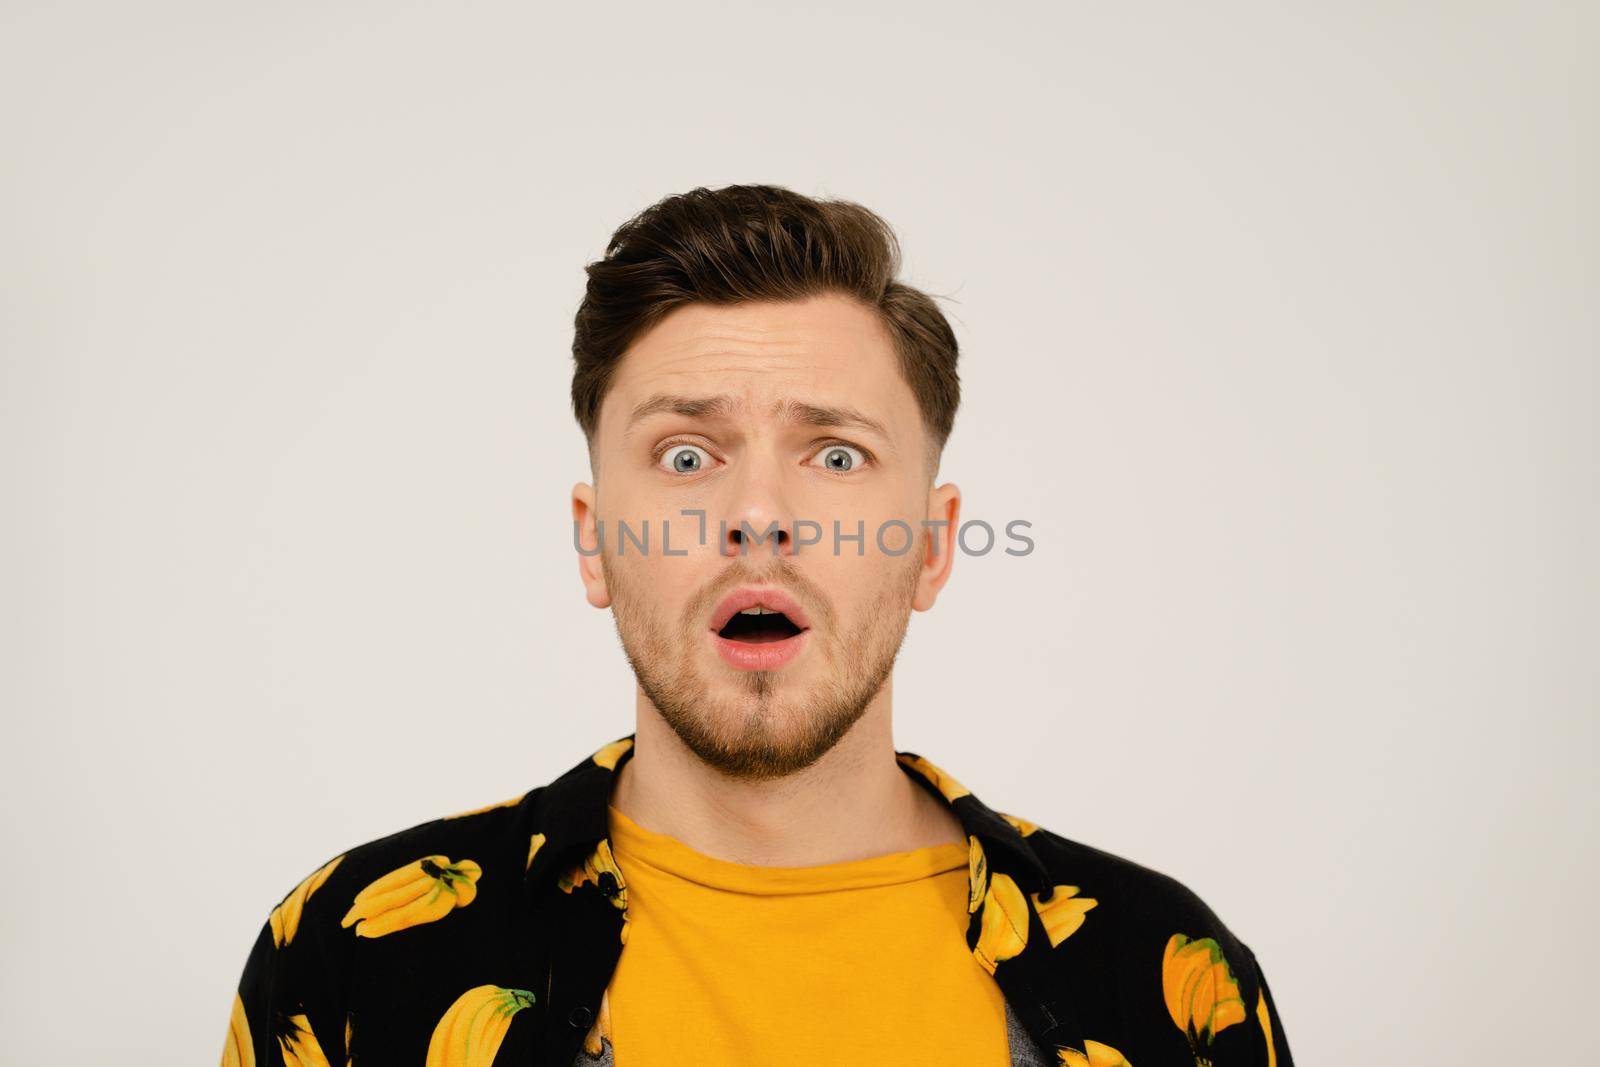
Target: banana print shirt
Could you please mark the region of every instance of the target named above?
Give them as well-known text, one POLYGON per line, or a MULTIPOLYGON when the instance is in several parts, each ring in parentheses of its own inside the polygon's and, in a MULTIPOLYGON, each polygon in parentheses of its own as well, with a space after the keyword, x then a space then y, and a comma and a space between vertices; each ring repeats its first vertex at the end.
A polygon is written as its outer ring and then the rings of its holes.
MULTIPOLYGON (((608 1067, 612 1056, 602 1013, 607 988, 628 939, 628 893, 608 840, 608 805, 616 770, 633 752, 631 734, 603 746, 553 781, 500 803, 429 821, 347 849, 310 872, 269 912, 244 963, 222 1051, 223 1067, 357 1065, 608 1067)), ((901 770, 948 805, 968 834, 967 948, 1004 996, 1010 1062, 1020 1067, 1293 1067, 1282 1021, 1256 957, 1195 894, 1170 877, 986 806, 949 774, 913 752, 896 753, 901 770)))

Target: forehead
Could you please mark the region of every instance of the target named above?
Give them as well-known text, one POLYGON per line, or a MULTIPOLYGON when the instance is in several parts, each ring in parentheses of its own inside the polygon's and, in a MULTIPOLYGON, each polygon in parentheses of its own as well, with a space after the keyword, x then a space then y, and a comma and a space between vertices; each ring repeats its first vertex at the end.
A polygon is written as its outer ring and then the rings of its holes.
POLYGON ((628 430, 634 411, 661 395, 689 396, 717 394, 733 398, 738 408, 731 417, 767 418, 779 402, 848 407, 883 425, 899 446, 917 426, 916 400, 900 371, 891 340, 877 313, 849 297, 829 293, 801 301, 755 302, 733 305, 689 304, 674 310, 628 349, 615 372, 600 411, 599 436, 614 440, 628 430))

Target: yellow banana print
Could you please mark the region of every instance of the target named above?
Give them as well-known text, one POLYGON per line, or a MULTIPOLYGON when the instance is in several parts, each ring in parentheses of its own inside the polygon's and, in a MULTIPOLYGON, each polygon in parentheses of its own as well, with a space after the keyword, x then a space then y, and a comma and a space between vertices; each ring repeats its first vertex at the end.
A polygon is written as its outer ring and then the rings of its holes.
POLYGON ((630 749, 634 743, 632 739, 626 738, 603 746, 593 754, 591 758, 596 764, 609 770, 615 770, 620 756, 630 749))
POLYGON ((447 819, 456 819, 478 814, 501 808, 517 806, 523 800, 524 794, 499 802, 493 803, 477 808, 443 817, 447 819))
POLYGON ((221 1067, 255 1067, 254 1048, 247 1015, 241 996, 236 992, 232 1009, 228 1033, 221 1059, 221 1067))
POLYGON ((909 766, 932 783, 946 800, 952 802, 960 797, 969 795, 970 791, 952 776, 921 756, 912 756, 897 752, 896 757, 900 762, 909 766))
POLYGON ((475 899, 477 882, 483 872, 476 862, 465 859, 453 864, 445 855, 432 855, 416 860, 377 879, 358 893, 349 911, 341 921, 342 928, 356 924, 355 935, 373 938, 442 918, 457 907, 465 907, 475 899))
POLYGON ((430 1040, 424 1067, 491 1067, 515 1014, 533 1004, 536 998, 531 991, 486 984, 472 988, 460 995, 437 1023, 430 1040))
POLYGON ((1263 992, 1258 992, 1256 1014, 1265 1038, 1267 1057, 1267 1067, 1276 1067, 1276 1053, 1270 1016, 1270 1011, 1263 992))
POLYGON ((1085 1040, 1085 1049, 1081 1051, 1069 1048, 1058 1048, 1059 1063, 1067 1067, 1132 1067, 1119 1051, 1111 1046, 1091 1040, 1085 1040))
POLYGON ((974 913, 982 903, 988 887, 988 872, 986 856, 977 837, 969 834, 969 893, 968 914, 974 913))
POLYGON ((1246 1014, 1240 992, 1216 940, 1212 938, 1193 940, 1182 934, 1174 934, 1167 943, 1162 959, 1162 979, 1164 996, 1169 1015, 1188 1038, 1197 1063, 1209 1065, 1209 1048, 1214 1035, 1232 1024, 1244 1021, 1246 1014))
POLYGON ((304 905, 309 898, 327 879, 343 858, 342 853, 305 878, 271 913, 269 918, 276 948, 280 948, 290 943, 297 931, 304 905))
POLYGON ((1025 947, 1028 928, 1028 905, 1021 890, 1009 876, 1000 872, 992 872, 982 907, 980 935, 973 953, 986 971, 993 975, 999 962, 1018 955, 1025 947))
POLYGON ((1052 946, 1057 946, 1081 926, 1086 912, 1096 906, 1098 902, 1095 898, 1077 897, 1080 888, 1070 885, 1055 885, 1048 901, 1042 903, 1039 893, 1029 895, 1042 921, 1052 946))
POLYGON ((295 1014, 289 1018, 290 1031, 277 1035, 285 1067, 330 1067, 329 1061, 320 1046, 305 1014, 295 1014))
POLYGON ((626 883, 612 853, 608 839, 602 838, 594 850, 585 861, 557 879, 557 885, 562 891, 571 894, 576 888, 588 883, 599 884, 601 874, 610 873, 615 881, 617 893, 611 900, 612 905, 623 912, 623 924, 620 930, 620 939, 623 944, 627 942, 629 930, 626 883))
POLYGON ((600 873, 609 872, 615 878, 618 888, 618 894, 612 901, 617 908, 626 908, 626 888, 621 871, 615 861, 608 839, 602 838, 594 850, 582 864, 575 866, 557 880, 557 884, 564 892, 571 893, 574 889, 587 883, 598 884, 600 873))
POLYGON ((535 856, 546 840, 546 835, 542 833, 536 833, 531 835, 530 844, 527 860, 525 865, 525 869, 530 868, 535 856))
POLYGON ((1001 812, 1000 816, 1014 826, 1024 838, 1039 829, 1037 824, 1022 818, 1001 812))

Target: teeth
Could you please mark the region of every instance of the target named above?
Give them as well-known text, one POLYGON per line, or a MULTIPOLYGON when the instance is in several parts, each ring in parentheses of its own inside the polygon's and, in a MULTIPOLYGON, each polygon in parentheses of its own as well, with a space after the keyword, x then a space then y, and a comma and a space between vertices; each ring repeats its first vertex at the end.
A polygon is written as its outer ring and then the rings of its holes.
POLYGON ((760 606, 757 606, 741 610, 738 614, 745 615, 780 614, 780 612, 760 606))

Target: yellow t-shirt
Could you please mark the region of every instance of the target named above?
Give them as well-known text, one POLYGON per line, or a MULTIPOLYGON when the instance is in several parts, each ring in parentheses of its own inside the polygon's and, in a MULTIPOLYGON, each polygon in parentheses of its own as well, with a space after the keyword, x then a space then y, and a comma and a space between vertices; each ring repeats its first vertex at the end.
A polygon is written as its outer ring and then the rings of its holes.
POLYGON ((714 859, 666 835, 647 830, 608 805, 611 848, 627 890, 629 935, 605 995, 600 1028, 610 1040, 616 1067, 865 1064, 888 1067, 949 1063, 1006 1067, 1010 1063, 1002 991, 964 944, 968 920, 968 845, 953 843, 812 867, 761 867, 714 859))

